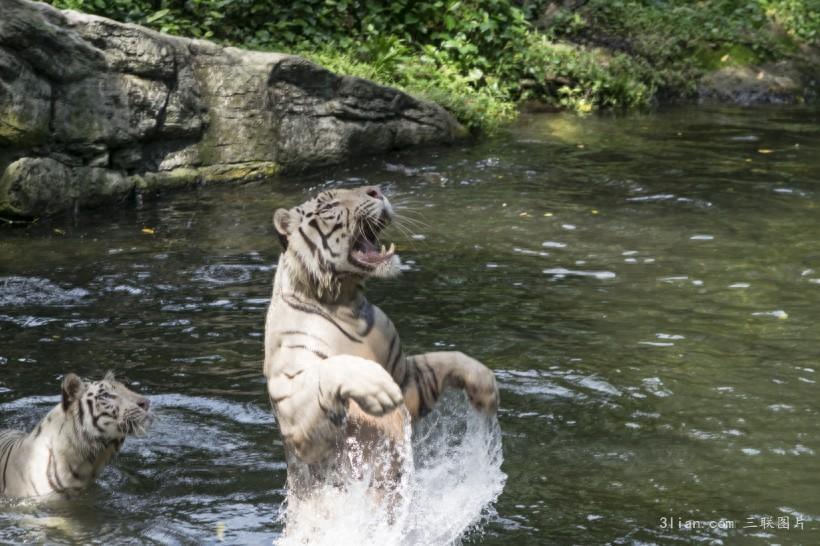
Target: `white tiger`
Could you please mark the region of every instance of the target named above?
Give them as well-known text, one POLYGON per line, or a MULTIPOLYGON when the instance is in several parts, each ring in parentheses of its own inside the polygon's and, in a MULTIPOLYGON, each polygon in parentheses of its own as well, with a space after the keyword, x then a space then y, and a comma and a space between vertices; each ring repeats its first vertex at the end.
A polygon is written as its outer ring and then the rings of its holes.
POLYGON ((445 387, 463 388, 475 408, 492 415, 498 407, 498 392, 493 372, 476 360, 460 352, 437 352, 405 357, 397 331, 388 317, 364 297, 363 282, 370 277, 392 277, 400 272, 400 260, 393 244, 387 249, 377 241, 379 233, 395 217, 390 203, 377 186, 325 191, 297 207, 275 211, 274 224, 282 246, 266 321, 264 375, 289 460, 289 482, 296 471, 294 461, 311 465, 328 460, 350 437, 371 447, 384 440, 395 442, 403 440, 407 414, 413 421, 431 411, 445 387))
POLYGON ((126 435, 143 435, 152 421, 148 399, 128 389, 109 372, 101 381, 85 382, 73 373, 67 374, 62 383, 62 399, 30 433, 13 430, 0 430, 0 496, 17 497, 39 496, 53 493, 64 494, 88 486, 122 446, 126 435))

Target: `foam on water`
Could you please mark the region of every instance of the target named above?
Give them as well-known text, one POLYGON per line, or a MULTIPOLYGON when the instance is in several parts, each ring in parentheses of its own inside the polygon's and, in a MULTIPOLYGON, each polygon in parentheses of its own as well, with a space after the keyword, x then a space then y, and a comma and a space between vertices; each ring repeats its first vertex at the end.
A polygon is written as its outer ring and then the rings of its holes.
POLYGON ((319 487, 306 499, 289 498, 284 523, 287 531, 275 544, 286 546, 301 544, 322 545, 345 545, 376 544, 410 546, 432 544, 458 544, 467 533, 480 532, 481 523, 493 513, 492 505, 503 490, 506 476, 500 469, 503 460, 500 429, 495 418, 489 419, 479 414, 470 407, 463 393, 453 392, 446 394, 434 411, 418 423, 415 432, 406 429, 407 449, 402 480, 398 487, 400 497, 379 501, 368 486, 368 479, 347 479, 344 486, 330 484, 319 487))

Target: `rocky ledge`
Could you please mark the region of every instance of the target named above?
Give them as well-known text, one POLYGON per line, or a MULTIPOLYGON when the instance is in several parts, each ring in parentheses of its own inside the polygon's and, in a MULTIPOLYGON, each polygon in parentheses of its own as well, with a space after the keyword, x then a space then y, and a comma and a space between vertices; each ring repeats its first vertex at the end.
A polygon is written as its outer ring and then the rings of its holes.
POLYGON ((362 79, 337 75, 298 56, 247 51, 158 33, 145 28, 23 0, 0 0, 0 212, 0 216, 29 218, 70 209, 124 200, 136 194, 203 183, 245 181, 333 164, 360 155, 424 144, 449 143, 464 134, 464 130, 444 108, 362 79))

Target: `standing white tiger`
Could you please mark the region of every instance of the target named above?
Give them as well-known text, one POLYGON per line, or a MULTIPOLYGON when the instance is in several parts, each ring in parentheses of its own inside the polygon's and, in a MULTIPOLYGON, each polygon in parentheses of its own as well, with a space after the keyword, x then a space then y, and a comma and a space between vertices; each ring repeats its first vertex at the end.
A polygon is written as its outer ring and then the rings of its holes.
POLYGON ((370 277, 391 277, 399 274, 400 262, 392 243, 388 250, 378 242, 378 235, 394 216, 392 207, 378 187, 328 190, 294 208, 277 210, 273 219, 282 247, 266 322, 264 372, 270 397, 289 458, 289 480, 294 487, 294 474, 305 475, 305 465, 327 461, 351 438, 368 449, 382 449, 385 443, 402 441, 407 413, 414 421, 431 410, 446 387, 464 388, 473 406, 492 415, 498 407, 498 391, 492 370, 460 352, 437 352, 405 357, 397 331, 388 317, 364 297, 363 282, 370 277))
POLYGON ((62 383, 62 400, 30 433, 13 430, 0 431, 0 496, 18 497, 37 496, 52 493, 65 493, 83 488, 91 484, 102 469, 120 449, 126 435, 143 435, 152 420, 147 399, 128 389, 109 372, 102 381, 84 382, 75 374, 68 373, 62 383))

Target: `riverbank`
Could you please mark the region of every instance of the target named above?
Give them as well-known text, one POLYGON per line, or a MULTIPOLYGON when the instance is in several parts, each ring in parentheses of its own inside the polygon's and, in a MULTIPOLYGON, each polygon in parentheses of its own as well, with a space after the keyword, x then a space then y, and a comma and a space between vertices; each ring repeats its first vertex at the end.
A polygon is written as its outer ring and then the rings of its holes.
POLYGON ((336 74, 301 57, 279 53, 257 52, 222 46, 209 41, 175 37, 135 25, 22 0, 3 0, 0 24, 0 218, 31 219, 64 211, 115 203, 138 196, 195 185, 268 179, 281 172, 297 172, 340 163, 354 157, 414 146, 450 143, 467 134, 455 118, 440 106, 363 79, 336 74))
POLYGON ((299 53, 338 73, 360 76, 439 103, 473 131, 487 132, 512 119, 521 106, 580 111, 645 108, 671 101, 716 101, 740 104, 805 102, 816 98, 820 64, 820 2, 816 0, 706 0, 697 3, 641 0, 473 0, 446 0, 383 3, 348 0, 255 1, 226 3, 219 0, 156 3, 152 0, 50 0, 58 7, 78 9, 144 25, 169 33, 205 38, 245 48, 299 53))
POLYGON ((151 28, 23 0, 3 0, 3 19, 0 23, 0 217, 28 219, 198 184, 250 181, 339 163, 355 157, 413 146, 454 142, 469 132, 490 133, 526 108, 578 111, 643 109, 669 101, 716 101, 742 104, 807 102, 816 97, 820 16, 817 0, 702 1, 695 5, 644 1, 565 0, 561 2, 493 0, 377 3, 348 0, 305 0, 281 4, 278 0, 167 2, 148 0, 52 0, 53 5, 98 13, 151 28))

